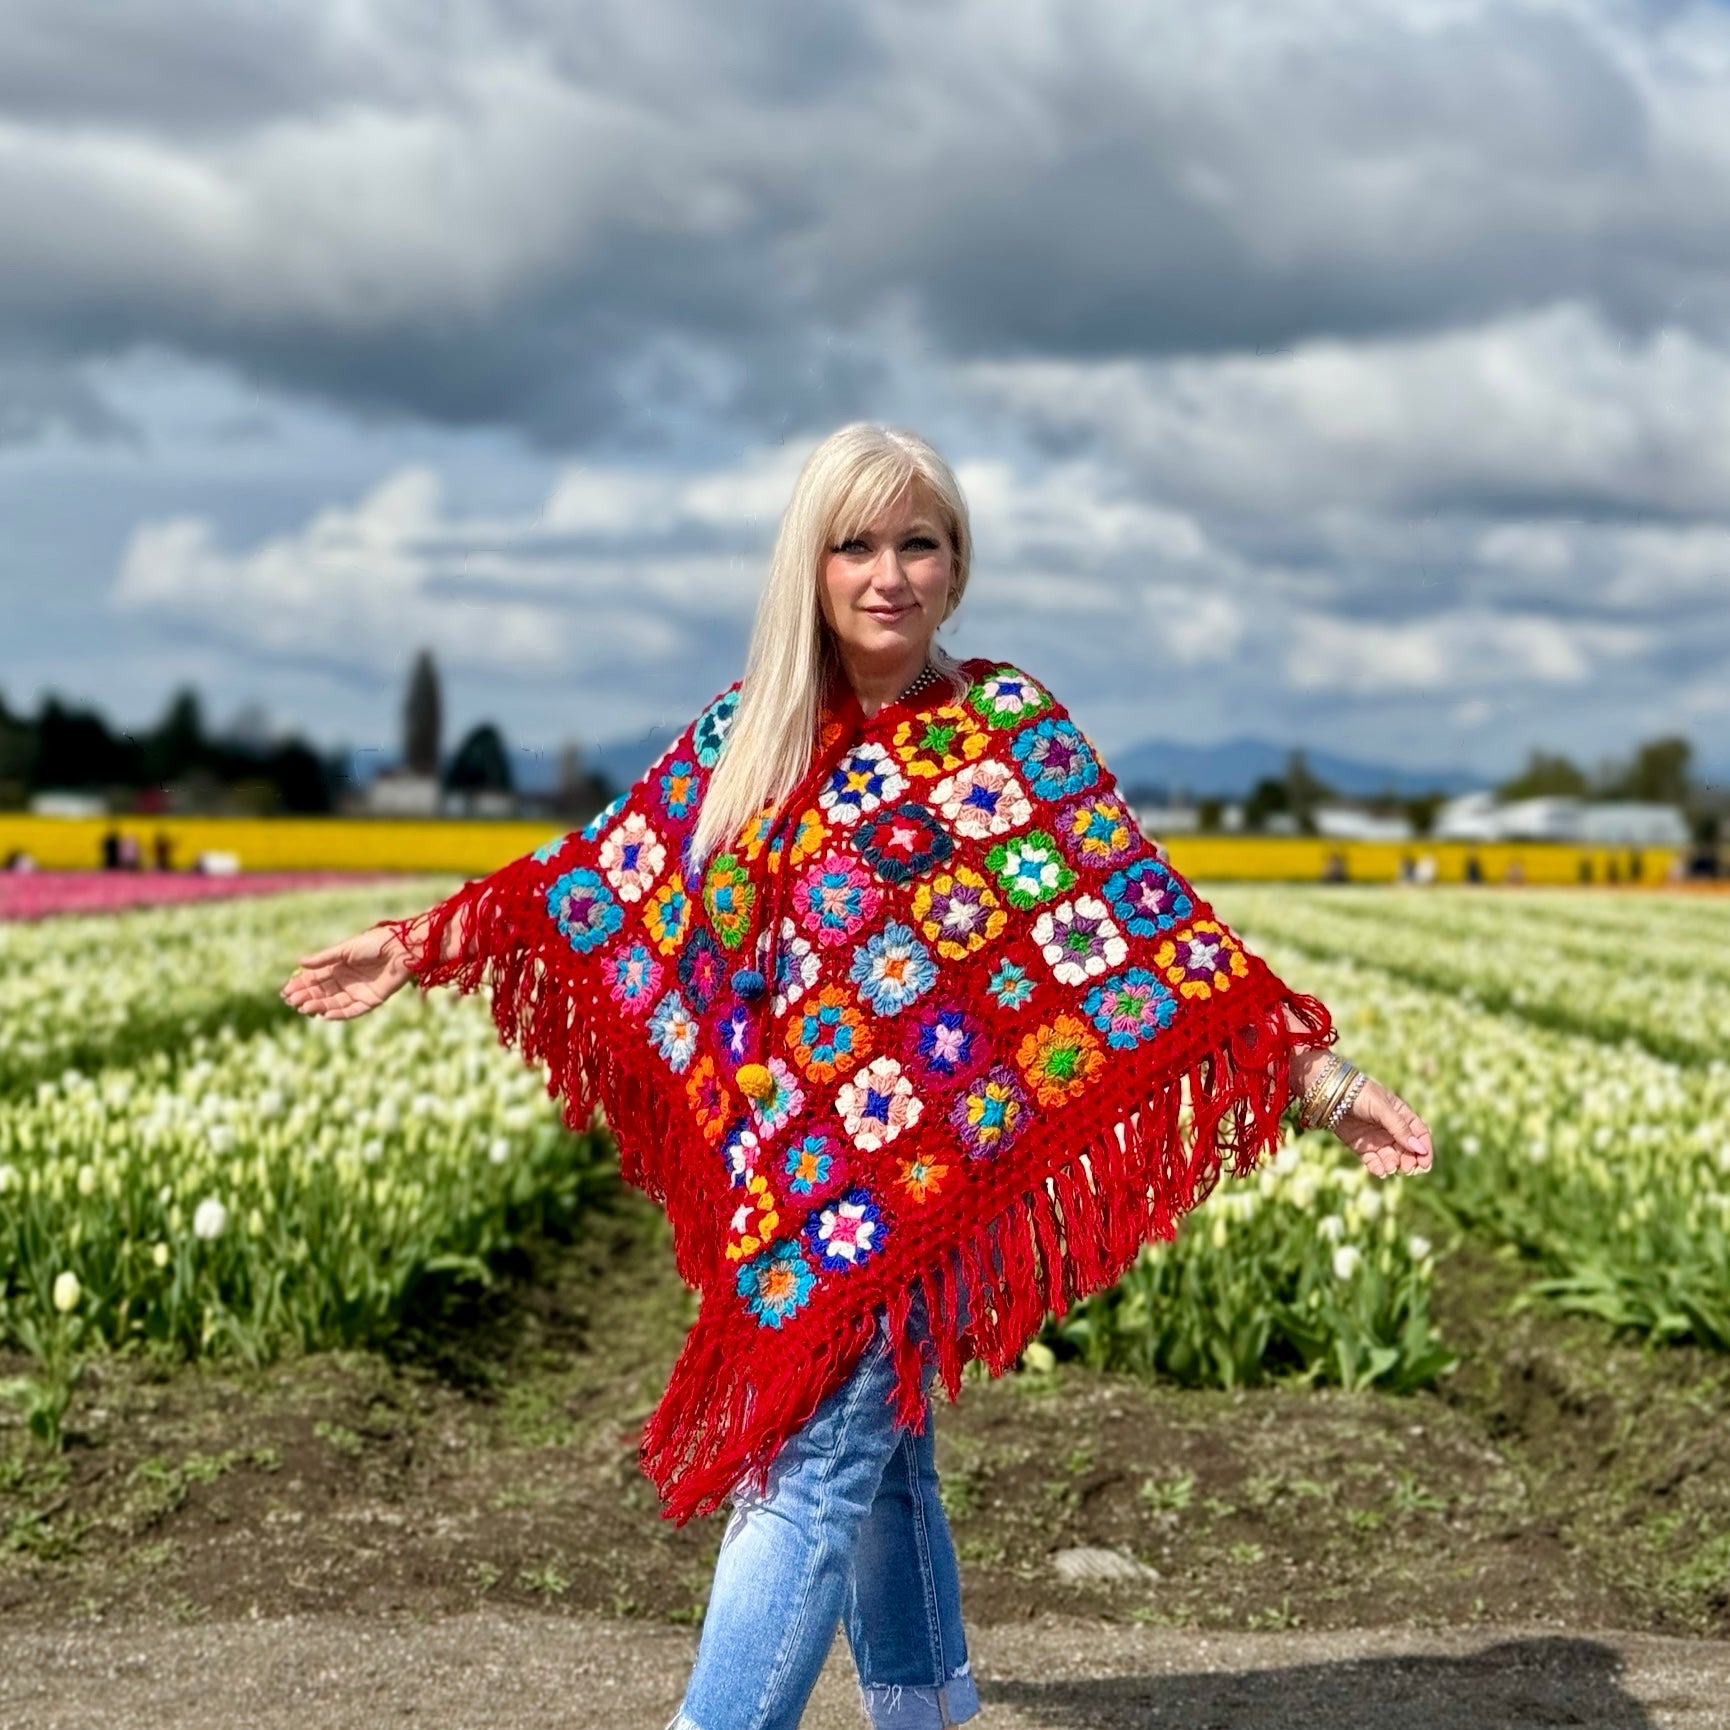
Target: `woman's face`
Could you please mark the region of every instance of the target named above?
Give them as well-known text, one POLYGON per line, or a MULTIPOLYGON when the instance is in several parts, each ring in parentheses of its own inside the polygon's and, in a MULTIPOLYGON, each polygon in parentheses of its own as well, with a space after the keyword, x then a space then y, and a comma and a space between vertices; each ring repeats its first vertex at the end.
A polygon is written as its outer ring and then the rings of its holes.
POLYGON ((923 660, 946 611, 955 551, 932 494, 916 478, 889 507, 851 539, 831 544, 820 565, 820 599, 823 616, 849 661, 888 668, 923 660))

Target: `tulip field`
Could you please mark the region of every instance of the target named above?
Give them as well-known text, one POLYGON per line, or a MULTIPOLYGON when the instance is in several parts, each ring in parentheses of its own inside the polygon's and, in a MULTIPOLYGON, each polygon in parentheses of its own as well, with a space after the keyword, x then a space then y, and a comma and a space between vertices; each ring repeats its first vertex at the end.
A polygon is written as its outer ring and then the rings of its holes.
MULTIPOLYGON (((299 955, 381 918, 431 904, 448 880, 401 881, 0 925, 0 1346, 25 1351, 42 1370, 13 1384, 41 1434, 55 1435, 71 1362, 93 1350, 266 1361, 286 1353, 381 1341, 442 1281, 486 1278, 500 1253, 547 1221, 577 1214, 610 1177, 605 1141, 565 1131, 537 1072, 500 1047, 482 999, 405 991, 378 1013, 339 1023, 297 1017, 275 994, 299 955)), ((1202 892, 1275 970, 1334 1009, 1344 1051, 1405 1096, 1433 1127, 1437 1166, 1426 1176, 1377 1182, 1328 1134, 1298 1135, 1251 1179, 1223 1182, 1173 1245, 1148 1246, 1120 1285, 1047 1324, 1046 1344, 1092 1364, 1229 1387, 1280 1376, 1404 1391, 1431 1382, 1452 1360, 1429 1315, 1436 1269, 1461 1233, 1519 1249, 1535 1294, 1653 1338, 1730 1346, 1730 901, 1684 895, 1232 885, 1202 892)))

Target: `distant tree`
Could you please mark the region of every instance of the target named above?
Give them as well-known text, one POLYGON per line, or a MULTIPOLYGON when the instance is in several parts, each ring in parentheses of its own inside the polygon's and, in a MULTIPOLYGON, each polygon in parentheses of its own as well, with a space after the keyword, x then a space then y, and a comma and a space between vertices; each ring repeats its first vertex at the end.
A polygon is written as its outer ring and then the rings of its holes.
POLYGON ((162 785, 182 779, 195 770, 211 769, 214 765, 212 745, 205 732, 200 699, 191 687, 181 687, 173 696, 160 721, 144 735, 141 744, 143 778, 153 785, 162 785))
POLYGON ((1200 799, 1197 806, 1199 827, 1205 832, 1217 832, 1221 827, 1223 816, 1223 800, 1216 796, 1208 796, 1200 799))
POLYGON ((1542 797, 1586 797, 1590 791, 1589 777, 1566 755, 1547 753, 1539 748, 1532 748, 1526 766, 1520 774, 1500 784, 1496 790, 1501 798, 1508 800, 1542 797))
POLYGON ((1264 777, 1256 782, 1245 802, 1244 817, 1246 829, 1257 830, 1264 828, 1267 816, 1276 813, 1286 813, 1291 809, 1286 780, 1275 777, 1264 777))
POLYGON ((1688 802, 1692 789, 1690 769, 1692 746, 1685 737, 1670 735, 1640 745, 1624 769, 1606 778, 1603 791, 1607 797, 1682 805, 1688 802))
POLYGON ((459 792, 495 791, 508 793, 513 787, 512 775, 504 742, 498 727, 491 723, 481 723, 473 728, 459 746, 445 775, 444 784, 448 790, 459 792))
POLYGON ((1308 767, 1305 753, 1300 749, 1294 749, 1288 755, 1285 774, 1286 808, 1298 817, 1300 825, 1307 831, 1313 832, 1313 810, 1317 804, 1334 795, 1334 789, 1313 775, 1308 767))
POLYGON ((1426 836, 1432 833, 1437 814, 1446 797, 1443 793, 1435 792, 1405 798, 1399 802, 1401 810, 1411 824, 1415 836, 1426 836))
POLYGON ((142 751, 131 738, 114 736, 99 712, 63 706, 56 697, 45 698, 36 723, 37 749, 32 781, 40 788, 87 789, 139 784, 142 767, 142 751))
POLYGON ((317 753, 297 737, 278 743, 263 760, 264 773, 278 790, 280 810, 298 814, 318 814, 333 809, 333 790, 327 775, 326 766, 317 753))
POLYGON ((442 725, 439 681, 430 650, 421 649, 412 667, 404 711, 404 764, 413 774, 435 778, 439 771, 442 725))

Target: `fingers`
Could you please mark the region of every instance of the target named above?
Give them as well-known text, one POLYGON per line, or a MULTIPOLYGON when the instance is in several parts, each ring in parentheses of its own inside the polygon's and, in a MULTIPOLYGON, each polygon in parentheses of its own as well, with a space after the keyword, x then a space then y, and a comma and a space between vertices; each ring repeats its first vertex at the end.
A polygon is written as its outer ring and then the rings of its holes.
POLYGON ((1433 1154, 1429 1130, 1404 1101, 1384 1088, 1377 1086, 1366 1114, 1387 1134, 1389 1144, 1363 1156, 1365 1165, 1376 1176, 1389 1176, 1396 1170, 1403 1174, 1414 1174, 1430 1170, 1433 1154))

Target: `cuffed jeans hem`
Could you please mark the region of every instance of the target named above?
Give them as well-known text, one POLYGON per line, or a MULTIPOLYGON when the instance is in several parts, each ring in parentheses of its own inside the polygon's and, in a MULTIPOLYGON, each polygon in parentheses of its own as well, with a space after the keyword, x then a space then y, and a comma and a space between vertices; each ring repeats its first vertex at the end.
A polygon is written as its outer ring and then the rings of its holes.
POLYGON ((943 1730, 944 1726, 960 1724, 976 1715, 980 1709, 979 1697, 971 1674, 965 1669, 940 1686, 872 1685, 861 1687, 862 1701, 876 1730, 943 1730))

